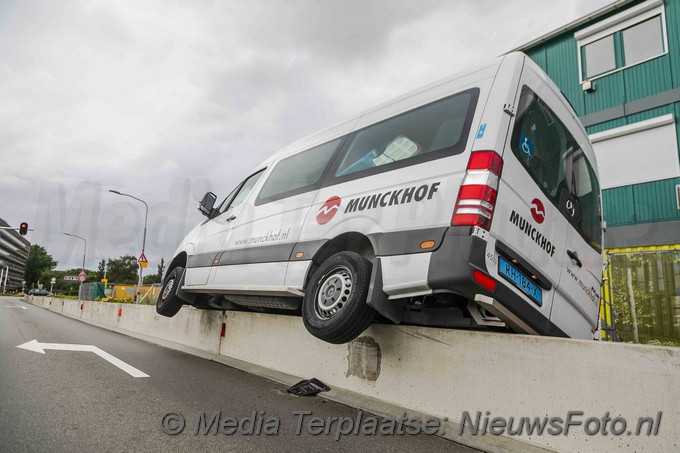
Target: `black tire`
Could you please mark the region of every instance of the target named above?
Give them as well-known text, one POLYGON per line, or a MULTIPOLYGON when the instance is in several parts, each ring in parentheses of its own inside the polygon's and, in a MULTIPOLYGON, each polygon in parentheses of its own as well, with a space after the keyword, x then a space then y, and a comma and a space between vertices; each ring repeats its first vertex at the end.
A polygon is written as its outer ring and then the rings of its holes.
POLYGON ((339 252, 328 259, 315 271, 306 290, 302 305, 302 314, 304 325, 313 336, 332 344, 340 344, 349 342, 359 336, 372 322, 376 312, 366 304, 370 282, 372 263, 355 252, 339 252))
POLYGON ((166 277, 162 288, 156 303, 156 309, 158 314, 168 317, 172 317, 178 313, 184 303, 184 301, 177 296, 177 291, 181 283, 181 279, 183 274, 184 268, 178 266, 168 273, 166 277))

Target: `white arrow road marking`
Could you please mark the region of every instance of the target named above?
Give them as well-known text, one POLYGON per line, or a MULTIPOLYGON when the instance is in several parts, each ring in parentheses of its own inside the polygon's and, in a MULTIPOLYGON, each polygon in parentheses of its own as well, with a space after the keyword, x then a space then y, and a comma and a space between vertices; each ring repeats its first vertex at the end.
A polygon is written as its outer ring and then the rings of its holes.
POLYGON ((21 306, 5 306, 2 308, 18 308, 26 310, 28 308, 21 306))
POLYGON ((36 340, 32 340, 16 347, 43 354, 45 349, 72 351, 78 351, 93 352, 105 360, 134 377, 138 378, 143 377, 149 377, 149 375, 128 364, 108 353, 95 346, 89 345, 66 344, 44 343, 40 343, 36 340))

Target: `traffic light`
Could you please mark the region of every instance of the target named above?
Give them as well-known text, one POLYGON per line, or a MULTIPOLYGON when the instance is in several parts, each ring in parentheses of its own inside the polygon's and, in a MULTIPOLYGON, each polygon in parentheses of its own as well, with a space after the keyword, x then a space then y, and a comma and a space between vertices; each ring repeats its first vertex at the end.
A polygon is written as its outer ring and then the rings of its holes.
POLYGON ((20 235, 24 236, 27 234, 28 230, 28 223, 24 222, 23 221, 20 225, 19 232, 20 235))

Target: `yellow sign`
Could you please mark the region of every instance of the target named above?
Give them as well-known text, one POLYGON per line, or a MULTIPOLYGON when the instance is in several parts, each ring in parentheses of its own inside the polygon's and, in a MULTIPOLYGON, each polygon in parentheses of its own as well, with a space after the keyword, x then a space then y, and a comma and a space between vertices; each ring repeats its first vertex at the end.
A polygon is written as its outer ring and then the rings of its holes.
POLYGON ((141 268, 145 269, 148 265, 148 261, 143 251, 138 259, 138 262, 141 268))
POLYGON ((101 279, 101 282, 104 283, 104 287, 106 288, 108 284, 108 280, 106 279, 101 279))

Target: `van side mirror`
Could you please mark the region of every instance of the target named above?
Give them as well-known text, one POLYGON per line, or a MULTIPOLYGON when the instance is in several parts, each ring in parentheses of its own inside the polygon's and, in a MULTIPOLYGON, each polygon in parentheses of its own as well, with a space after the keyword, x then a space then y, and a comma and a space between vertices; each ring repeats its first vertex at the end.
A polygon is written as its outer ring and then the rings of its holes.
POLYGON ((216 199, 216 195, 211 192, 207 192, 197 207, 200 212, 207 217, 210 217, 213 211, 216 199))

